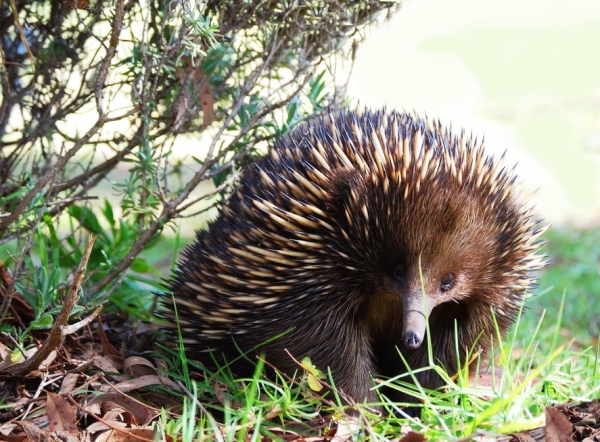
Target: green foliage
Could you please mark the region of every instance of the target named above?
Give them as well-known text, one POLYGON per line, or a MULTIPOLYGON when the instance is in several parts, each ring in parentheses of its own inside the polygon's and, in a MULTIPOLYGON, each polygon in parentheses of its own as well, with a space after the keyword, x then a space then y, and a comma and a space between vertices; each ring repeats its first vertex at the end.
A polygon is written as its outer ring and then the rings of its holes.
MULTIPOLYGON (((74 230, 90 232, 96 236, 95 246, 90 257, 88 267, 90 283, 95 283, 102 280, 123 260, 138 241, 138 235, 134 224, 129 222, 124 218, 118 218, 114 216, 113 207, 106 199, 100 214, 103 218, 98 218, 96 212, 88 207, 72 206, 68 210, 74 230)), ((137 255, 130 264, 130 271, 125 275, 118 285, 113 286, 106 309, 110 310, 125 312, 139 318, 150 319, 151 312, 149 308, 153 302, 153 295, 150 290, 158 290, 162 288, 157 280, 163 274, 143 256, 137 255)), ((75 236, 71 236, 58 245, 61 254, 67 261, 64 269, 73 268, 81 258, 80 239, 75 236)), ((87 304, 98 305, 106 299, 106 292, 100 291, 93 295, 83 297, 83 302, 87 304)), ((157 238, 148 243, 145 250, 146 254, 151 254, 160 242, 157 238)))
MULTIPOLYGON (((82 244, 88 232, 96 236, 96 246, 93 250, 88 265, 88 287, 100 280, 113 269, 116 263, 125 256, 137 240, 135 228, 123 219, 115 219, 112 207, 106 200, 104 206, 100 212, 101 218, 92 209, 81 206, 71 206, 68 211, 69 219, 65 223, 73 234, 63 237, 57 231, 53 220, 48 217, 44 218, 45 222, 35 234, 35 245, 32 256, 25 255, 22 272, 26 277, 14 282, 16 291, 31 308, 34 317, 22 334, 22 340, 30 330, 50 329, 54 322, 53 318, 61 309, 64 298, 70 287, 70 278, 81 261, 83 248, 82 244)), ((131 263, 130 270, 114 288, 105 306, 105 311, 131 314, 134 318, 151 319, 151 307, 154 301, 152 290, 161 290, 158 280, 162 273, 143 256, 139 255, 131 263)), ((90 296, 85 290, 80 295, 80 303, 74 306, 71 315, 75 318, 106 301, 106 293, 102 290, 90 296)), ((150 254, 159 241, 155 240, 146 248, 146 254, 150 254)))
POLYGON ((30 323, 29 327, 33 329, 46 329, 52 327, 52 316, 48 308, 56 301, 59 286, 58 281, 58 272, 53 268, 51 275, 47 275, 45 267, 38 267, 33 274, 32 291, 27 290, 21 283, 16 283, 16 288, 26 302, 32 307, 35 317, 34 321, 30 323))
MULTIPOLYGON (((15 282, 15 289, 31 308, 33 312, 34 318, 28 325, 28 330, 49 329, 53 324, 53 318, 61 309, 63 296, 68 288, 61 278, 60 265, 60 255, 54 247, 59 243, 50 220, 46 217, 46 222, 49 227, 49 235, 44 235, 43 229, 39 229, 36 236, 40 244, 39 251, 39 264, 34 264, 33 260, 26 256, 24 263, 27 270, 24 274, 31 275, 27 280, 15 282)), ((82 306, 74 306, 71 315, 78 315, 84 310, 82 306)))
POLYGON ((156 247, 164 229, 175 229, 175 219, 207 210, 230 192, 240 168, 264 152, 269 143, 315 113, 344 103, 332 80, 336 54, 350 47, 362 34, 358 31, 375 20, 377 13, 394 5, 368 0, 346 4, 311 2, 301 6, 285 1, 270 2, 269 8, 249 7, 248 2, 128 2, 117 0, 109 5, 92 1, 88 9, 81 9, 80 3, 14 0, 8 8, 0 8, 1 98, 0 125, 0 244, 18 253, 0 256, 6 266, 15 268, 15 289, 33 310, 34 320, 26 329, 49 328, 81 260, 88 233, 97 236, 74 315, 103 303, 107 312, 127 313, 137 319, 150 319, 155 292, 175 259, 168 247, 156 247), (182 144, 198 146, 182 152, 182 144))

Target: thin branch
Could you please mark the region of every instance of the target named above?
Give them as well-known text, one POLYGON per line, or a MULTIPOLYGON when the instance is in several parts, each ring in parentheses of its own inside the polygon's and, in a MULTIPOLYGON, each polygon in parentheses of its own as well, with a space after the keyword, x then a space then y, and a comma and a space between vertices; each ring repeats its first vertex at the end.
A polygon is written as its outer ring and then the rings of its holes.
POLYGON ((113 20, 109 45, 106 54, 99 67, 95 84, 95 94, 97 111, 99 116, 99 120, 103 120, 106 116, 106 113, 104 109, 102 93, 106 77, 111 63, 116 53, 117 48, 122 27, 124 12, 124 0, 116 0, 115 5, 115 10, 113 20))
POLYGON ((27 53, 30 60, 31 65, 35 65, 35 58, 32 53, 28 42, 19 19, 18 10, 14 0, 9 0, 15 23, 19 33, 22 43, 25 48, 27 53))

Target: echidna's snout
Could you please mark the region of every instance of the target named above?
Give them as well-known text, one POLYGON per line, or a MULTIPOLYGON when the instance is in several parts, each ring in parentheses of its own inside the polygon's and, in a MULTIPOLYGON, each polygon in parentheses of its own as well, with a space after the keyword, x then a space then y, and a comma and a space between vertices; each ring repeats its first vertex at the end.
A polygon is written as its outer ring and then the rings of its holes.
POLYGON ((434 306, 434 303, 429 296, 425 295, 424 296, 420 289, 408 293, 402 298, 403 314, 403 323, 402 340, 407 347, 414 349, 419 348, 424 339, 427 327, 427 320, 434 306))

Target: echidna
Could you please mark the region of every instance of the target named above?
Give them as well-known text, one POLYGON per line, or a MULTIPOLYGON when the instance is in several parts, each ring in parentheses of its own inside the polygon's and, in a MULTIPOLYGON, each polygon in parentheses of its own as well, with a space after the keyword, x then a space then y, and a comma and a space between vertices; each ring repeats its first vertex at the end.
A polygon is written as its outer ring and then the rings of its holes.
MULTIPOLYGON (((488 351, 495 331, 494 317, 501 332, 506 332, 536 278, 531 273, 546 264, 537 239, 543 230, 533 216, 531 207, 519 201, 514 172, 484 153, 483 146, 461 133, 456 135, 440 125, 403 112, 327 113, 300 126, 277 142, 268 155, 245 169, 240 184, 219 215, 186 251, 168 287, 174 294, 183 339, 190 356, 210 366, 237 359, 233 372, 249 375, 254 354, 263 352, 270 364, 289 374, 299 369, 286 350, 298 360, 308 355, 319 369, 330 368, 337 387, 357 401, 375 401, 372 376, 396 376, 407 371, 399 352, 413 370, 429 364, 426 336, 428 319, 433 358, 453 374, 473 347, 488 351), (239 359, 241 349, 252 357, 239 359)), ((436 388, 443 381, 430 369, 415 376, 425 388, 436 388)), ((164 314, 174 324, 172 305, 164 314)))

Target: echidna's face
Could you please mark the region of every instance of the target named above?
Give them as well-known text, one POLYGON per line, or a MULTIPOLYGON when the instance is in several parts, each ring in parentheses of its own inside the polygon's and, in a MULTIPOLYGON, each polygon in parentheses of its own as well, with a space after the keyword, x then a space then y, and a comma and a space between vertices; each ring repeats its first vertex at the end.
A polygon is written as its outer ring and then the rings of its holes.
MULTIPOLYGON (((333 212, 343 233, 338 239, 338 248, 342 243, 348 260, 341 259, 341 273, 346 275, 350 284, 359 283, 359 290, 376 305, 376 309, 397 310, 397 316, 402 319, 403 341, 408 347, 415 348, 421 345, 425 332, 427 319, 434 308, 448 302, 468 302, 473 299, 491 304, 508 298, 515 279, 512 268, 502 266, 499 257, 510 252, 510 248, 502 242, 501 221, 485 207, 485 200, 470 189, 454 181, 449 173, 443 180, 432 181, 425 179, 418 191, 410 192, 404 197, 404 185, 386 190, 378 183, 374 183, 359 171, 349 175, 346 171, 344 185, 335 186, 337 207, 333 212)), ((507 202, 505 210, 517 210, 511 202, 507 202)), ((373 312, 378 318, 374 322, 383 323, 380 312, 373 312)), ((510 259, 523 259, 514 254, 510 259)))

